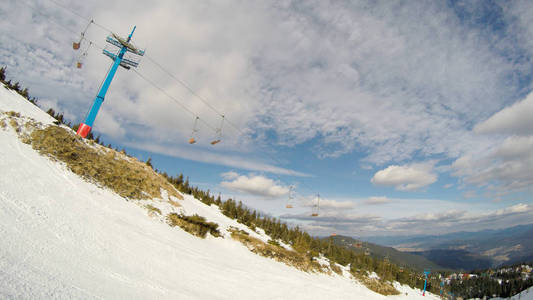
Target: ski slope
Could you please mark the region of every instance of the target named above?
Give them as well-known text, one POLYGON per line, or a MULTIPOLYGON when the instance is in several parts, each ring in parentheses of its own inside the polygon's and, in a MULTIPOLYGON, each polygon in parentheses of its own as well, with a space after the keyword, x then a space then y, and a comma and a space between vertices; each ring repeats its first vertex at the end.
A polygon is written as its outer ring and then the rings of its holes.
MULTIPOLYGON (((85 181, 70 171, 63 165, 38 154, 28 145, 21 142, 12 128, 0 129, 0 299, 371 299, 438 299, 433 294, 422 297, 421 291, 398 285, 401 295, 386 297, 373 292, 350 278, 337 275, 307 273, 252 253, 244 246, 228 237, 200 239, 185 232, 177 227, 173 228, 164 223, 162 217, 150 216, 142 206, 148 201, 128 201, 115 193, 85 181)), ((183 211, 189 214, 197 213, 218 224, 224 229, 233 226, 250 230, 221 214, 216 206, 208 206, 190 196, 178 201, 182 206, 177 208, 168 204, 168 197, 164 192, 162 198, 150 201, 164 212, 183 211)), ((0 86, 0 112, 12 110, 50 125, 53 119, 17 94, 0 86)), ((269 238, 263 233, 251 233, 264 240, 269 238)))

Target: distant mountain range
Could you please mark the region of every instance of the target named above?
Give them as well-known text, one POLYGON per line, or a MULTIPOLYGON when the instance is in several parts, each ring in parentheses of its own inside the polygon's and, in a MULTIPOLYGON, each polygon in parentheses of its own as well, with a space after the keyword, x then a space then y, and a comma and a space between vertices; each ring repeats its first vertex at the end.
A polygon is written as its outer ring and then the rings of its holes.
MULTIPOLYGON (((367 249, 370 256, 380 259, 388 258, 391 262, 400 266, 406 266, 420 271, 426 268, 430 268, 433 270, 449 270, 448 268, 440 266, 437 264, 420 255, 413 254, 399 251, 391 247, 381 246, 376 244, 365 242, 346 236, 335 236, 330 238, 333 243, 344 246, 362 254, 367 249), (357 246, 359 243, 360 247, 357 246)), ((324 239, 330 239, 328 237, 324 239)))
POLYGON ((487 268, 533 260, 533 224, 530 224, 495 230, 485 230, 477 232, 459 232, 442 235, 410 236, 401 236, 369 237, 364 239, 370 242, 392 247, 403 252, 424 257, 435 264, 452 269, 470 270, 480 268, 487 268))

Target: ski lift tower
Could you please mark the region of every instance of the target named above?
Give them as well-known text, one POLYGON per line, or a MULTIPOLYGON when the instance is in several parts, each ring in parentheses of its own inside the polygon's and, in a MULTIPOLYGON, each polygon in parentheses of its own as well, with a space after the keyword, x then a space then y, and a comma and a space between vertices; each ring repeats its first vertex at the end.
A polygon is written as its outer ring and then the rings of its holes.
POLYGON ((106 42, 115 47, 114 49, 103 49, 103 54, 109 57, 113 60, 113 64, 108 72, 104 81, 99 91, 89 112, 86 117, 85 122, 81 123, 76 134, 84 138, 88 135, 91 130, 97 114, 103 102, 108 89, 115 74, 119 66, 128 69, 137 67, 140 59, 138 57, 144 56, 144 50, 140 50, 138 49, 130 43, 132 36, 136 28, 135 25, 127 40, 113 33, 106 38, 106 42), (132 57, 129 56, 125 58, 126 53, 132 54, 132 57))
POLYGON ((424 287, 423 296, 425 296, 426 288, 427 284, 427 280, 429 273, 430 275, 430 271, 431 270, 427 269, 425 271, 424 269, 424 274, 425 278, 424 283, 424 287))

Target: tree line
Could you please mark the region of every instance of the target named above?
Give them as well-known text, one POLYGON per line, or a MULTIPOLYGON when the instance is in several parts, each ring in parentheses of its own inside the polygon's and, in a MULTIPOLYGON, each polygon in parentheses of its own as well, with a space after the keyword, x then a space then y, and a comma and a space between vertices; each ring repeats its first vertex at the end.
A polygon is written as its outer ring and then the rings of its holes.
MULTIPOLYGON (((344 266, 350 265, 350 271, 354 274, 362 274, 366 271, 378 274, 383 281, 397 281, 415 288, 423 289, 424 277, 418 272, 409 268, 404 268, 382 259, 377 259, 363 253, 356 252, 348 247, 333 243, 332 238, 325 238, 313 237, 298 226, 290 226, 276 218, 247 207, 242 202, 230 198, 224 201, 218 196, 212 195, 209 190, 205 191, 191 185, 188 178, 180 174, 172 177, 165 172, 160 172, 166 179, 182 193, 191 195, 208 205, 216 204, 224 215, 239 222, 254 230, 258 227, 262 229, 274 240, 278 240, 291 246, 295 251, 317 257, 322 254, 331 261, 344 266)), ((429 279, 427 290, 438 294, 440 290, 440 281, 429 279)))
POLYGON ((533 263, 526 264, 517 264, 500 268, 495 270, 491 269, 480 270, 476 270, 471 273, 476 275, 474 278, 470 277, 467 279, 452 279, 450 282, 450 289, 453 294, 467 298, 482 298, 485 296, 507 298, 515 295, 533 286, 532 272, 524 272, 523 266, 533 267, 533 263))

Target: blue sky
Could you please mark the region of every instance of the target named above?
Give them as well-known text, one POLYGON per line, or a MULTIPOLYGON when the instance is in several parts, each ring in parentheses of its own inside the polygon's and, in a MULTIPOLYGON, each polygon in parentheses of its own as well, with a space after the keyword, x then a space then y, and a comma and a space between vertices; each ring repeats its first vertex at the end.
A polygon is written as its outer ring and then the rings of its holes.
POLYGON ((165 95, 134 72, 120 69, 113 82, 93 129, 106 141, 145 160, 150 156, 155 167, 171 174, 182 173, 190 177, 192 183, 293 223, 300 224, 314 234, 340 233, 354 236, 434 233, 504 227, 533 222, 533 101, 532 86, 533 62, 533 4, 529 1, 191 1, 93 1, 89 4, 63 0, 9 1, 0 8, 0 64, 8 66, 8 76, 27 86, 45 108, 52 107, 64 112, 68 119, 79 123, 90 106, 111 61, 97 47, 104 46, 108 28, 124 36, 137 24, 133 42, 147 52, 137 71, 165 91, 165 95), (73 67, 80 54, 70 47, 88 22, 60 6, 64 6, 104 27, 90 26, 86 36, 98 45, 90 48, 82 70, 73 67), (227 117, 222 143, 212 147, 209 143, 220 120, 219 112, 227 117), (196 145, 188 145, 195 115, 201 118, 196 145), (321 210, 319 218, 310 218, 315 193, 321 193, 321 210), (294 209, 285 209, 290 184, 295 186, 294 209), (158 67, 154 61, 193 90, 195 95, 158 67), (187 107, 188 113, 175 100, 187 107))

